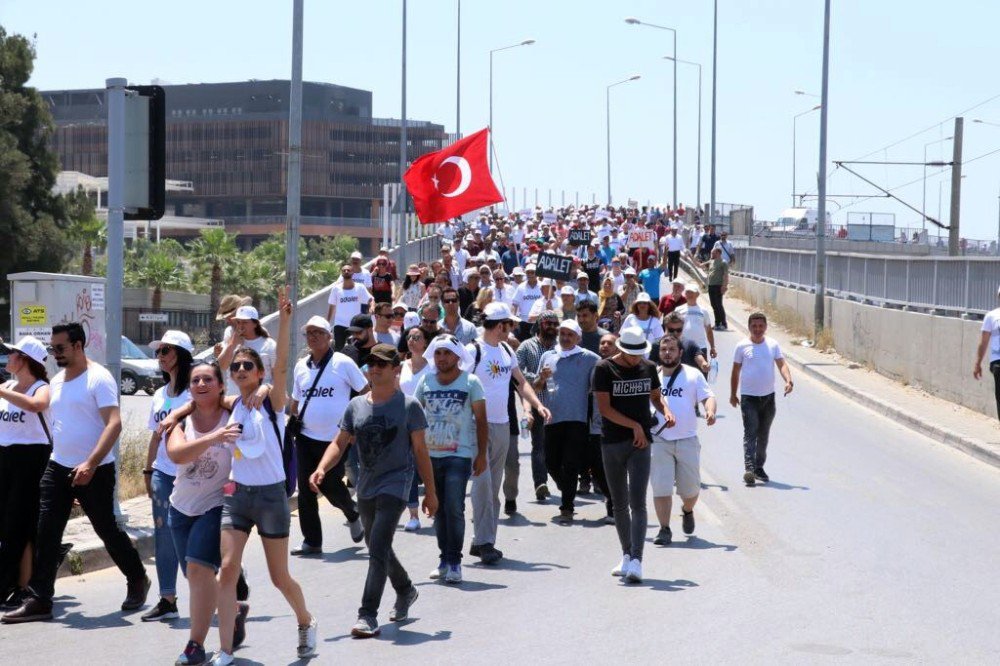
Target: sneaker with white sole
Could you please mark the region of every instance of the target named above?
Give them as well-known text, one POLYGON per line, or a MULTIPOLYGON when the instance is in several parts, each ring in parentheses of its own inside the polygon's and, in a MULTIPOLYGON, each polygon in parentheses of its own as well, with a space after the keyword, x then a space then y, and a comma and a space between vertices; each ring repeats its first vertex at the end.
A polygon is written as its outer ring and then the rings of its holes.
POLYGON ((407 522, 404 528, 405 531, 410 532, 416 532, 420 527, 420 522, 418 517, 412 516, 407 522))
POLYGON ((380 632, 378 625, 374 618, 359 617, 357 621, 351 630, 351 635, 357 638, 370 638, 378 635, 380 632))
POLYGON ((458 584, 462 582, 462 572, 461 565, 457 564, 449 565, 445 578, 445 582, 451 584, 458 584))
POLYGON ((210 666, 232 666, 235 662, 233 655, 220 650, 213 659, 210 666))
POLYGON ((398 595, 393 608, 390 612, 389 616, 389 620, 393 622, 400 622, 405 620, 409 617, 408 613, 411 606, 417 599, 419 595, 417 588, 411 585, 410 589, 406 594, 398 595))
POLYGON ((429 579, 436 580, 445 578, 448 570, 448 565, 443 561, 439 563, 438 567, 431 571, 429 575, 429 579))
POLYGON ((614 568, 612 569, 611 574, 612 576, 623 577, 627 572, 629 568, 631 558, 627 554, 622 556, 621 562, 614 568))
POLYGON ((631 559, 629 563, 628 569, 625 575, 626 582, 633 583, 641 583, 643 578, 642 573, 641 560, 637 559, 631 559))
POLYGON ((140 617, 141 621, 146 622, 159 621, 173 619, 177 619, 179 616, 176 600, 172 601, 161 597, 157 605, 145 613, 140 617))
POLYGON ((175 662, 175 666, 199 666, 205 664, 207 660, 206 652, 203 645, 193 640, 189 640, 183 653, 179 656, 175 662))
POLYGON ((315 617, 312 617, 309 624, 304 626, 298 626, 298 636, 297 655, 300 659, 315 656, 316 652, 318 623, 315 617))
POLYGON ((360 543, 364 538, 364 529, 359 517, 352 522, 349 522, 350 535, 354 543, 360 543))

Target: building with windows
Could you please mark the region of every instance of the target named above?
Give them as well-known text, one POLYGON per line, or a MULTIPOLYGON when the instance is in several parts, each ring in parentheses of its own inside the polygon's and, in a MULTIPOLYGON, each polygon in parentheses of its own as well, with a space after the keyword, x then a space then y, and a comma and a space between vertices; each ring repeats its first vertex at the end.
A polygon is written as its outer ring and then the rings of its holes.
MULTIPOLYGON (((167 179, 190 182, 192 188, 167 191, 167 215, 223 220, 228 231, 239 232, 238 242, 245 247, 285 229, 288 148, 289 80, 249 81, 245 82, 165 85, 166 113, 167 179)), ((400 120, 372 118, 372 92, 325 83, 303 82, 301 234, 307 236, 345 234, 361 238, 362 250, 372 250, 381 238, 380 216, 384 184, 399 181, 400 120)), ((98 177, 107 176, 107 140, 104 89, 41 91, 56 122, 53 145, 63 169, 98 177)), ((450 139, 442 125, 413 120, 407 121, 409 163, 423 154, 442 148, 450 139)), ((192 231, 181 228, 164 231, 164 235, 183 237, 192 231)))

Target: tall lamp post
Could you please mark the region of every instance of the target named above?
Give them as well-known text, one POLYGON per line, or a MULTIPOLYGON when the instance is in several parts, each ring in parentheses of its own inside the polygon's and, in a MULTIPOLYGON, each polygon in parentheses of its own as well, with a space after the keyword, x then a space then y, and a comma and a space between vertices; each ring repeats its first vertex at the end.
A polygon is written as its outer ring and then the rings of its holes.
POLYGON ((607 137, 607 202, 609 206, 612 202, 611 189, 611 150, 610 127, 610 91, 613 87, 637 80, 642 77, 637 74, 607 86, 606 87, 606 115, 607 137))
POLYGON ((461 0, 457 0, 457 31, 456 54, 456 138, 461 138, 460 117, 460 111, 461 65, 461 0))
POLYGON ((701 192, 701 183, 702 129, 702 64, 684 60, 680 60, 670 56, 664 56, 664 59, 673 61, 679 63, 694 66, 698 68, 698 109, 697 113, 698 117, 697 130, 697 189, 697 207, 700 211, 702 205, 701 192))
POLYGON ((710 201, 709 222, 713 224, 716 205, 716 140, 717 118, 717 73, 718 21, 718 0, 713 1, 713 39, 712 84, 711 157, 710 186, 710 201))
POLYGON ((497 52, 506 50, 522 46, 528 46, 535 43, 535 39, 527 39, 518 43, 494 49, 489 52, 490 59, 489 74, 489 134, 490 140, 489 163, 491 173, 493 169, 493 148, 494 134, 493 111, 493 54, 497 52))
POLYGON ((678 203, 677 178, 677 99, 677 34, 675 29, 665 26, 645 22, 633 17, 626 17, 625 22, 631 25, 642 25, 648 27, 669 31, 673 34, 673 51, 671 60, 673 61, 673 129, 672 183, 673 199, 672 203, 675 208, 678 203))
POLYGON ((816 105, 810 109, 797 114, 793 118, 793 145, 792 176, 792 190, 791 194, 792 202, 792 207, 795 207, 796 203, 795 199, 796 195, 796 158, 797 154, 796 147, 797 123, 798 118, 813 112, 821 108, 821 105, 816 105))
POLYGON ((822 66, 819 154, 818 190, 817 242, 816 259, 816 280, 814 312, 815 333, 817 337, 824 327, 825 319, 825 244, 826 222, 827 152, 827 132, 829 101, 828 93, 829 73, 829 52, 831 0, 824 0, 824 28, 822 66))

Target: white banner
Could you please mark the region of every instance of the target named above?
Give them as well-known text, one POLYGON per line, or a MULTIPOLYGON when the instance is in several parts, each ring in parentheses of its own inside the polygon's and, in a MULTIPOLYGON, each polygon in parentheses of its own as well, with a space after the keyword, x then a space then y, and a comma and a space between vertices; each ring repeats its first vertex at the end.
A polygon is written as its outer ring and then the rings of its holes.
POLYGON ((629 232, 628 241, 628 247, 633 249, 638 248, 643 248, 655 250, 656 237, 656 233, 654 229, 638 228, 629 232))

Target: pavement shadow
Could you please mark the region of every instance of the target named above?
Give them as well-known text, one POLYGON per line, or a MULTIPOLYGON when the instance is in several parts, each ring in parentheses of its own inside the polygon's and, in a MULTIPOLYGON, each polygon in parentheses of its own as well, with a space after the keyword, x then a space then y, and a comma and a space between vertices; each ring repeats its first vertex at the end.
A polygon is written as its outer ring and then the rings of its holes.
POLYGON ((596 519, 580 519, 574 520, 573 526, 580 526, 586 528, 594 528, 605 527, 614 529, 614 524, 608 524, 603 521, 605 521, 604 517, 596 519))
POLYGON ((775 481, 772 479, 765 483, 759 483, 754 487, 759 488, 770 488, 778 490, 802 490, 809 491, 810 487, 799 485, 791 485, 775 481))
POLYGON ((411 619, 398 623, 388 623, 380 626, 380 631, 379 635, 370 639, 356 639, 349 633, 328 638, 323 642, 338 642, 346 639, 361 640, 388 640, 397 645, 417 645, 429 642, 434 642, 450 640, 452 636, 451 630, 441 630, 431 634, 409 630, 405 628, 416 619, 411 619))
POLYGON ((671 592, 682 591, 689 588, 698 587, 698 584, 692 581, 683 579, 673 580, 667 580, 644 578, 643 582, 638 584, 628 584, 647 588, 654 591, 662 591, 671 592))
POLYGON ((495 565, 476 565, 477 568, 495 567, 499 569, 523 572, 540 572, 549 571, 553 569, 569 569, 570 567, 562 564, 542 562, 528 562, 504 557, 495 565))
POLYGON ((516 527, 543 527, 547 524, 543 522, 534 522, 530 520, 522 514, 516 513, 502 520, 502 524, 505 526, 516 527))
POLYGON ((680 548, 698 550, 722 549, 726 552, 730 552, 734 551, 738 548, 736 545, 718 544, 709 541, 696 536, 688 536, 684 541, 675 541, 671 544, 670 548, 680 548))
POLYGON ((361 546, 351 546, 336 551, 328 552, 324 552, 321 557, 308 557, 302 559, 311 559, 334 563, 339 563, 356 560, 368 560, 367 556, 360 553, 364 550, 361 546))
POLYGON ((138 611, 126 614, 119 610, 101 616, 85 615, 76 611, 55 617, 53 621, 62 624, 68 628, 80 630, 90 630, 133 626, 134 623, 128 620, 129 616, 134 615, 138 618, 138 611))
POLYGON ((480 581, 468 580, 463 579, 462 583, 458 584, 450 584, 443 582, 426 581, 413 584, 417 587, 426 586, 433 586, 465 592, 476 592, 503 589, 507 589, 508 586, 500 584, 488 583, 480 581))
POLYGON ((725 485, 719 484, 711 484, 701 483, 699 487, 703 490, 706 490, 714 488, 717 488, 723 492, 729 492, 729 487, 725 485))

